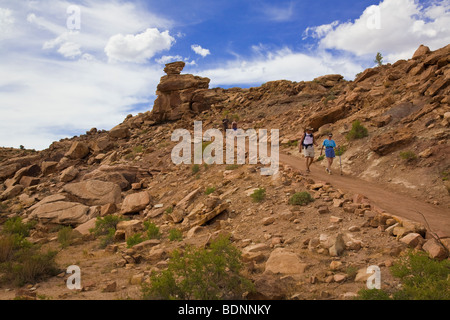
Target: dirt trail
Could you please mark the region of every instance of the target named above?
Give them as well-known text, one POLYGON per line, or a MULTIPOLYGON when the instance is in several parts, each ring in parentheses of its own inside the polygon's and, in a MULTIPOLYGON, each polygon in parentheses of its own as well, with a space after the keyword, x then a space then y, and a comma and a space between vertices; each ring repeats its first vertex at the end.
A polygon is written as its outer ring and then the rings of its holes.
MULTIPOLYGON (((311 173, 307 175, 315 180, 328 182, 334 186, 343 190, 353 193, 358 193, 365 196, 375 205, 394 215, 402 217, 428 225, 430 230, 438 234, 441 238, 450 237, 450 212, 444 208, 430 204, 402 193, 390 189, 388 185, 381 185, 362 180, 356 177, 340 175, 338 164, 333 164, 334 171, 334 175, 328 175, 323 167, 315 163, 311 167, 311 173)), ((304 158, 280 153, 280 162, 300 171, 305 174, 305 162, 304 158)))

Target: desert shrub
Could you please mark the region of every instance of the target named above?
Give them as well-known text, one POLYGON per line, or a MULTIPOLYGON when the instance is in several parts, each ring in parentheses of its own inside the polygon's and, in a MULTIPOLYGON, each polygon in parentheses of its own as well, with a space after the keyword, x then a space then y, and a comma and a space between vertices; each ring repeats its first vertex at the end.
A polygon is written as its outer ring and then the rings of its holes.
POLYGON ((336 149, 336 154, 337 156, 341 156, 345 153, 347 149, 346 146, 338 146, 340 147, 336 149))
POLYGON ((216 189, 215 187, 207 187, 205 191, 205 195, 208 195, 214 193, 216 189))
POLYGON ((42 254, 36 246, 34 246, 27 248, 22 248, 13 253, 13 258, 0 266, 0 271, 3 272, 3 276, 2 281, 11 282, 18 286, 22 286, 27 283, 34 283, 44 278, 51 276, 55 276, 59 271, 56 264, 55 259, 57 252, 55 251, 49 251, 42 254))
POLYGON ((109 245, 114 243, 114 239, 116 230, 115 228, 110 228, 105 236, 104 234, 100 239, 100 248, 103 249, 107 247, 109 245))
POLYGON ((6 262, 7 261, 11 258, 16 246, 16 241, 14 236, 12 235, 3 236, 0 236, 0 263, 6 262))
POLYGON ((449 170, 445 170, 440 173, 440 175, 442 179, 442 181, 447 181, 449 180, 450 172, 450 168, 449 170))
POLYGON ((235 170, 239 168, 239 165, 237 164, 230 164, 232 165, 228 165, 224 168, 227 170, 235 170))
POLYGON ((291 196, 291 197, 289 200, 289 204, 294 205, 304 205, 309 204, 309 203, 314 201, 313 197, 307 192, 298 192, 291 196))
POLYGON ((262 202, 260 201, 264 200, 266 191, 264 188, 260 188, 258 189, 257 189, 250 195, 254 202, 262 202))
POLYGON ((157 239, 161 238, 161 234, 159 228, 153 223, 149 221, 145 221, 144 223, 144 227, 147 233, 148 240, 149 239, 157 239))
POLYGON ((19 233, 0 235, 0 278, 1 282, 12 283, 18 286, 22 286, 26 283, 34 283, 43 278, 56 275, 58 271, 55 261, 56 251, 49 251, 46 253, 41 253, 38 246, 32 244, 26 240, 19 233))
POLYGON ((428 255, 422 251, 415 252, 411 250, 407 255, 398 259, 390 269, 393 276, 399 278, 401 282, 401 289, 395 291, 391 294, 383 290, 371 289, 373 290, 364 289, 360 290, 356 299, 365 300, 387 300, 391 299, 396 300, 450 300, 450 292, 448 289, 450 286, 450 260, 445 260, 441 261, 430 259, 428 255))
POLYGON ((404 257, 399 259, 391 268, 393 276, 398 277, 402 283, 402 289, 394 293, 394 299, 401 300, 450 300, 450 291, 447 289, 450 288, 450 260, 437 261, 429 258, 425 252, 420 251, 415 253, 411 251, 404 257))
POLYGON ((106 235, 110 232, 110 228, 116 230, 117 225, 119 222, 124 220, 124 218, 116 215, 108 215, 104 217, 97 217, 96 223, 95 223, 95 228, 88 230, 96 236, 105 235, 106 235))
POLYGON ((388 292, 385 291, 380 289, 360 289, 362 290, 358 291, 358 295, 355 300, 392 300, 388 292))
POLYGON ((182 232, 178 229, 171 229, 169 232, 169 240, 172 241, 181 241, 182 239, 182 232))
POLYGON ((321 161, 325 159, 325 155, 322 155, 318 157, 316 161, 321 161))
POLYGON ((194 164, 191 169, 193 174, 197 174, 199 171, 200 170, 200 166, 198 164, 194 164))
POLYGON ((410 151, 404 151, 399 153, 400 158, 407 161, 412 161, 416 159, 417 159, 417 155, 414 152, 410 151))
POLYGON ((145 241, 145 239, 141 233, 136 233, 126 239, 127 247, 129 248, 133 247, 133 246, 138 244, 144 241, 145 241))
POLYGON ((169 214, 173 212, 173 206, 169 206, 171 207, 166 208, 164 212, 167 214, 169 214))
POLYGON ((34 225, 35 224, 31 222, 27 223, 23 223, 22 219, 19 217, 15 217, 7 220, 4 224, 2 233, 7 234, 16 234, 22 237, 28 237, 29 235, 30 229, 32 229, 34 225))
POLYGON ((361 124, 359 120, 357 120, 352 123, 352 128, 346 136, 347 140, 352 140, 361 139, 368 136, 368 130, 362 125, 361 124))
POLYGON ((177 250, 172 253, 172 257, 169 261, 167 270, 157 273, 153 272, 151 276, 151 280, 149 285, 145 284, 142 287, 143 299, 186 300, 190 300, 194 299, 201 300, 234 299, 242 298, 243 293, 252 289, 252 283, 240 274, 242 267, 239 250, 233 246, 228 237, 221 237, 211 243, 210 248, 201 248, 187 247, 183 253, 177 250))
POLYGON ((73 239, 73 229, 69 226, 65 227, 64 227, 59 230, 57 238, 58 238, 58 242, 59 242, 62 248, 64 248, 68 247, 71 243, 73 239))

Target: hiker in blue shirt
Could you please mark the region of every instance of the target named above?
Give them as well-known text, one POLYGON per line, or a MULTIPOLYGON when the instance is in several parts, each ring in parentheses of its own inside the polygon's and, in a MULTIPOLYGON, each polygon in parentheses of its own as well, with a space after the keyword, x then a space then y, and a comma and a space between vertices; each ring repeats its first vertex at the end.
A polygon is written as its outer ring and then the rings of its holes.
POLYGON ((335 150, 337 146, 334 140, 332 140, 333 135, 331 133, 328 135, 328 139, 324 140, 321 151, 320 155, 322 155, 324 147, 325 149, 325 155, 328 161, 328 166, 326 169, 327 173, 331 175, 332 174, 331 169, 335 156, 336 158, 335 151, 335 150))

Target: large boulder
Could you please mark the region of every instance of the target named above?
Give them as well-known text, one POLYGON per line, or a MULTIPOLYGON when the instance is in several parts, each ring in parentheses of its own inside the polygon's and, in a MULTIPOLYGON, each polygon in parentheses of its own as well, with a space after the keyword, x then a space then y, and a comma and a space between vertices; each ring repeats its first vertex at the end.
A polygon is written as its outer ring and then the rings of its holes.
POLYGON ((119 203, 121 200, 121 188, 116 184, 111 182, 107 182, 95 180, 89 180, 76 183, 72 183, 64 186, 63 191, 67 192, 69 196, 78 202, 91 206, 99 205, 103 205, 111 203, 119 203))
POLYGON ((303 274, 307 266, 307 264, 301 262, 299 258, 295 253, 283 248, 278 248, 273 250, 268 259, 265 265, 265 273, 270 272, 275 274, 292 275, 296 275, 303 274))
POLYGON ((326 124, 333 123, 341 119, 345 118, 348 114, 349 109, 344 103, 335 107, 330 108, 313 115, 310 119, 307 126, 315 129, 316 130, 326 124))
POLYGON ((372 138, 370 146, 370 149, 379 155, 382 156, 386 155, 412 142, 415 136, 408 130, 402 129, 398 129, 400 130, 391 131, 372 138))
POLYGON ((70 159, 82 159, 88 155, 89 153, 89 148, 85 143, 81 142, 74 142, 69 150, 64 156, 70 159))
POLYGON ((412 59, 414 59, 415 60, 420 58, 429 53, 430 53, 430 48, 426 46, 422 45, 420 45, 418 49, 417 49, 413 55, 412 59))
POLYGON ((142 210, 145 209, 150 202, 150 196, 148 192, 144 191, 145 192, 136 193, 128 195, 124 200, 122 205, 121 212, 123 214, 137 213, 142 210))
POLYGON ((78 203, 62 201, 55 201, 57 202, 39 203, 33 207, 35 208, 30 217, 38 219, 41 222, 45 224, 49 223, 52 224, 66 225, 77 226, 86 222, 89 220, 89 215, 90 207, 78 203))

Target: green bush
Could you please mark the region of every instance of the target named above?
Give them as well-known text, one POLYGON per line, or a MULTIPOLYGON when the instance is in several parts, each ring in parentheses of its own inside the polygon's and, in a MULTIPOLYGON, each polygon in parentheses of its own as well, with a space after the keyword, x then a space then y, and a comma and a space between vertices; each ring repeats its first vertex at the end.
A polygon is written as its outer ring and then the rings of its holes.
POLYGON ((92 233, 96 236, 104 235, 108 235, 110 231, 110 229, 112 229, 116 230, 117 225, 119 222, 124 220, 124 218, 116 215, 108 215, 104 217, 97 217, 96 223, 94 228, 89 230, 92 233))
POLYGON ((20 217, 15 217, 7 220, 4 224, 2 233, 7 234, 16 234, 24 238, 29 236, 30 229, 34 228, 34 223, 30 222, 25 224, 20 217))
POLYGON ((263 201, 266 195, 266 190, 264 188, 260 188, 258 189, 257 189, 250 195, 254 202, 259 202, 263 201))
POLYGON ((46 253, 41 253, 38 246, 34 245, 27 241, 19 233, 0 236, 0 281, 8 283, 12 283, 18 286, 22 286, 26 283, 34 283, 43 278, 56 275, 58 271, 55 261, 56 251, 49 251, 46 253))
POLYGON ((173 212, 173 206, 169 206, 171 207, 166 208, 164 212, 167 214, 169 214, 173 212))
POLYGON ((172 241, 181 241, 182 239, 182 232, 180 230, 176 229, 171 229, 169 232, 169 240, 172 241))
POLYGON ((344 146, 340 146, 340 147, 336 149, 336 154, 337 156, 341 156, 346 152, 347 148, 344 146))
POLYGON ((408 161, 412 161, 416 159, 417 159, 417 155, 414 152, 410 151, 403 151, 405 152, 400 152, 399 156, 404 160, 408 161))
POLYGON ((133 235, 127 238, 129 239, 126 240, 127 246, 129 248, 130 248, 144 241, 145 241, 145 239, 142 235, 141 233, 137 233, 133 235))
POLYGON ((210 248, 199 248, 187 247, 183 254, 177 250, 173 252, 166 271, 159 273, 152 272, 150 284, 142 285, 143 299, 184 300, 194 300, 241 299, 244 292, 252 290, 253 286, 251 282, 240 274, 242 267, 239 250, 233 246, 228 238, 221 237, 211 243, 210 248))
POLYGON ((318 157, 316 161, 321 161, 325 159, 325 155, 322 155, 318 157))
POLYGON ((27 283, 35 283, 42 279, 50 276, 54 276, 60 272, 56 265, 55 260, 57 252, 55 251, 49 251, 46 253, 40 253, 36 246, 29 248, 23 248, 14 253, 14 259, 3 264, 0 269, 4 274, 3 281, 12 282, 18 286, 22 286, 27 283))
POLYGON ((73 239, 73 229, 69 226, 65 227, 64 227, 59 230, 57 238, 58 238, 58 242, 59 242, 62 248, 64 248, 68 247, 71 243, 73 239))
POLYGON ((391 267, 391 271, 394 276, 399 278, 402 283, 402 289, 394 294, 394 299, 401 300, 450 300, 450 272, 450 260, 437 261, 429 258, 425 252, 420 251, 416 253, 410 251, 407 256, 400 259, 391 267))
POLYGON ((352 123, 352 128, 348 134, 346 136, 347 140, 352 140, 361 139, 368 136, 368 130, 362 125, 361 124, 359 120, 357 120, 352 123))
POLYGON ((225 169, 228 170, 235 170, 239 168, 239 165, 237 164, 230 164, 232 165, 227 165, 225 169))
POLYGON ((216 189, 215 187, 207 187, 205 191, 205 195, 208 195, 214 193, 216 189))
POLYGON ((153 223, 149 221, 145 221, 144 223, 144 227, 147 233, 148 240, 149 239, 159 239, 161 238, 161 234, 159 228, 153 223))
POLYGON ((115 228, 109 228, 107 234, 102 236, 100 240, 100 248, 103 249, 107 247, 109 245, 114 243, 114 239, 116 230, 115 228))
POLYGON ((361 289, 358 293, 356 300, 392 300, 390 297, 389 293, 383 290, 377 289, 361 289))
POLYGON ((307 192, 299 192, 292 195, 292 196, 289 200, 289 204, 294 205, 304 205, 309 204, 309 203, 314 201, 314 200, 311 195, 307 192))
POLYGON ((391 294, 383 290, 374 290, 363 289, 359 291, 356 299, 363 300, 387 300, 391 299, 396 300, 450 300, 450 291, 447 289, 450 288, 450 260, 437 261, 429 258, 427 253, 421 251, 415 252, 411 250, 407 255, 397 260, 390 269, 393 276, 399 278, 402 284, 400 290, 395 291, 391 294))
POLYGON ((197 174, 199 171, 200 170, 200 166, 198 164, 194 164, 191 169, 193 174, 197 174))

